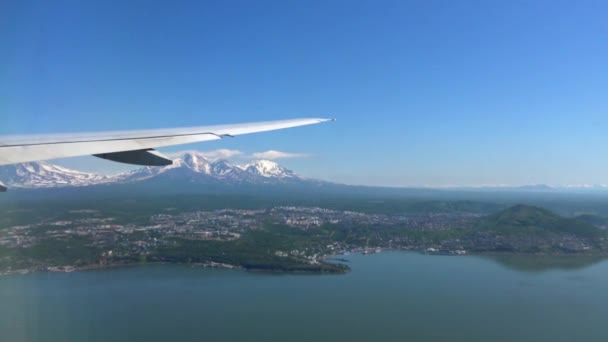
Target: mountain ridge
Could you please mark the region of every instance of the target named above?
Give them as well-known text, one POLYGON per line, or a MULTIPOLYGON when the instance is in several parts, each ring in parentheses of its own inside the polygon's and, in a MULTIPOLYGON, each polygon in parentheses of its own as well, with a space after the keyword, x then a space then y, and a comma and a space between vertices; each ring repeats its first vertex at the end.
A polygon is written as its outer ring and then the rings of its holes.
POLYGON ((49 188, 69 186, 84 186, 94 184, 103 184, 111 182, 113 177, 78 171, 41 161, 42 162, 30 162, 18 164, 0 166, 0 180, 6 187, 29 188, 49 188))
POLYGON ((120 184, 145 182, 149 180, 181 180, 196 183, 257 184, 275 184, 314 181, 300 176, 275 162, 268 160, 256 160, 244 165, 237 165, 223 159, 212 161, 205 157, 202 153, 194 152, 187 152, 174 159, 172 165, 161 167, 145 167, 112 176, 106 176, 74 170, 45 162, 33 162, 11 165, 0 166, 0 181, 9 188, 43 188, 76 187, 109 184, 120 184))

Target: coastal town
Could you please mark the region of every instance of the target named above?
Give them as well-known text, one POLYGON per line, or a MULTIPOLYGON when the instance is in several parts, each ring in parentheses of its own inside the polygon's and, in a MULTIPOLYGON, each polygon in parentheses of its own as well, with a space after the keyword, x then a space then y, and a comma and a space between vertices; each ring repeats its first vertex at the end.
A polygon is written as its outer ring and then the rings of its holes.
MULTIPOLYGON (((449 214, 384 215, 350 211, 342 211, 316 207, 281 206, 268 209, 251 210, 235 209, 225 209, 209 211, 179 212, 173 208, 167 208, 138 223, 124 223, 99 211, 87 209, 70 211, 71 219, 57 220, 47 220, 32 224, 12 226, 0 230, 0 247, 9 250, 30 250, 42 245, 52 243, 69 249, 71 243, 83 243, 87 247, 99 252, 97 263, 110 264, 115 260, 141 258, 159 249, 175 243, 176 239, 199 241, 228 242, 240 239, 243 234, 272 227, 276 229, 297 230, 313 236, 318 231, 342 227, 371 227, 376 230, 393 229, 416 231, 439 231, 449 229, 469 223, 480 215, 471 213, 449 214)), ((331 255, 355 252, 374 253, 384 248, 403 248, 424 250, 427 246, 401 244, 406 241, 395 236, 377 239, 370 239, 365 235, 358 236, 349 241, 330 241, 298 250, 277 249, 271 253, 280 257, 293 257, 314 264, 331 255), (360 242, 364 240, 373 240, 372 244, 360 242)), ((1 272, 15 272, 14 265, 27 262, 16 260, 14 254, 9 253, 0 259, 0 265, 4 266, 1 272)), ((32 262, 35 269, 45 268, 49 270, 74 270, 78 265, 46 265, 32 262)))
MULTIPOLYGON (((66 271, 94 267, 101 267, 142 262, 183 262, 212 267, 242 267, 254 269, 282 269, 286 265, 291 269, 328 266, 327 260, 333 256, 353 253, 372 254, 388 249, 411 250, 434 254, 462 255, 472 252, 526 252, 522 247, 533 248, 544 247, 546 251, 556 250, 561 253, 594 253, 590 240, 571 234, 550 235, 541 239, 520 235, 511 236, 491 230, 471 230, 484 215, 471 212, 460 212, 401 214, 384 214, 301 206, 276 206, 266 209, 223 209, 203 211, 181 211, 174 208, 165 208, 151 215, 129 219, 114 217, 98 210, 87 209, 71 210, 59 220, 51 219, 33 223, 10 226, 0 229, 0 274, 6 274, 39 271, 66 271)), ((601 237, 600 242, 605 245, 605 239, 601 237)))

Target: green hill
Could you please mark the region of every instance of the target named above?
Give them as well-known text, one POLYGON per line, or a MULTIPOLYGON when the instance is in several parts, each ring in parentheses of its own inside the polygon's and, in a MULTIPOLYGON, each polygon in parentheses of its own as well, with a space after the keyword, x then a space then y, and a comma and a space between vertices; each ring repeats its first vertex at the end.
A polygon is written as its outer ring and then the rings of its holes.
POLYGON ((608 241, 606 231, 587 222, 572 218, 564 218, 544 208, 522 205, 516 205, 500 212, 481 218, 462 239, 467 242, 466 248, 476 252, 542 254, 604 254, 608 249, 608 241))
POLYGON ((576 220, 581 221, 588 223, 597 227, 604 227, 608 226, 608 218, 602 216, 590 214, 585 214, 574 217, 576 220))
POLYGON ((562 217, 546 209, 538 207, 523 205, 516 205, 500 212, 486 217, 480 220, 476 227, 478 231, 491 231, 506 236, 513 236, 520 235, 541 237, 552 235, 573 235, 580 238, 593 239, 605 236, 605 232, 591 224, 582 220, 562 217))

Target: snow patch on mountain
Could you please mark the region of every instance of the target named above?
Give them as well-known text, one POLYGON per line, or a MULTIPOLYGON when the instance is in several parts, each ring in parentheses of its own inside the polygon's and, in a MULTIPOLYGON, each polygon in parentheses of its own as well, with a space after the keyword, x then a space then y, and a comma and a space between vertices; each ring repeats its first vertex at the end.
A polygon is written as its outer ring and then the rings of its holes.
POLYGON ((29 162, 20 164, 0 166, 0 180, 9 188, 42 188, 72 186, 84 186, 88 185, 108 183, 113 181, 113 177, 103 176, 91 173, 82 172, 43 162, 29 162))
POLYGON ((275 162, 267 160, 259 160, 248 164, 242 167, 246 172, 268 178, 272 177, 283 178, 292 178, 297 176, 293 172, 282 167, 275 162))

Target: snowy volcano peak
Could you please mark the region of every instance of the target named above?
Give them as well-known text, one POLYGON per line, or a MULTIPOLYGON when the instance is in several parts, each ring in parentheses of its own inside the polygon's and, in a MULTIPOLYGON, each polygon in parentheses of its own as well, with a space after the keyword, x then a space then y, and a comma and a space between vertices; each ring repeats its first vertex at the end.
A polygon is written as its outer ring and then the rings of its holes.
POLYGON ((272 177, 284 178, 289 177, 295 177, 296 175, 290 170, 284 168, 275 162, 268 160, 258 160, 243 166, 243 169, 249 173, 269 178, 272 177))
POLYGON ((207 158, 201 153, 197 152, 186 152, 180 156, 180 158, 174 160, 174 165, 178 167, 184 167, 198 173, 211 174, 211 164, 207 158))

